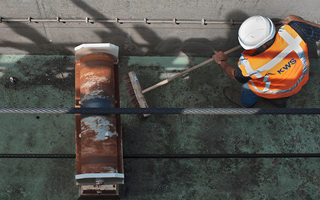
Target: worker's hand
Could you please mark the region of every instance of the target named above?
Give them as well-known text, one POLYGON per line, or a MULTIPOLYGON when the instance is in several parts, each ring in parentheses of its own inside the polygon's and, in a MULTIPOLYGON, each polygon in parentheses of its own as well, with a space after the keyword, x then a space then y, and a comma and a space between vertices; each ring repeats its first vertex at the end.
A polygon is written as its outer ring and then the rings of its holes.
POLYGON ((285 18, 286 19, 280 22, 283 24, 287 24, 292 21, 303 21, 303 19, 297 16, 293 15, 289 15, 285 18))
POLYGON ((217 64, 220 65, 222 60, 226 61, 228 57, 229 56, 225 55, 222 51, 220 51, 218 52, 212 56, 212 57, 217 64))

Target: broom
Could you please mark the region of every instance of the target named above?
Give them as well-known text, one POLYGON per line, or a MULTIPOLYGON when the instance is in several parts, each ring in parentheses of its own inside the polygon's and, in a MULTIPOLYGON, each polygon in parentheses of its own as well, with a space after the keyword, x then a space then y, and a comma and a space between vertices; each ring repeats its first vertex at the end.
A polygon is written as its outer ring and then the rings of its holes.
MULTIPOLYGON (((142 90, 139 81, 135 72, 131 71, 129 72, 127 78, 126 76, 126 81, 127 91, 131 99, 130 100, 134 105, 135 107, 140 108, 148 108, 148 105, 145 98, 143 94, 149 91, 166 84, 174 79, 175 79, 187 73, 203 66, 213 61, 213 57, 189 69, 174 76, 170 78, 160 82, 144 90, 142 90)), ((239 45, 223 53, 226 54, 226 55, 235 51, 241 48, 241 46, 239 45)), ((147 117, 152 114, 143 114, 144 117, 147 117)))

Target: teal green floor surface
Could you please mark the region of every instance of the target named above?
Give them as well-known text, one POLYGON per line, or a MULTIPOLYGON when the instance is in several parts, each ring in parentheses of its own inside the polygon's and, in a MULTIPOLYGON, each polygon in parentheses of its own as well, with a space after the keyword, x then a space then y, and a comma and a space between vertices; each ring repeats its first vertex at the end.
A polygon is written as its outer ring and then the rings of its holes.
MULTIPOLYGON (((257 199, 320 199, 320 160, 316 158, 283 158, 227 159, 128 159, 124 159, 125 183, 121 190, 123 199, 234 199, 238 200, 257 199)), ((160 115, 153 115, 142 121, 135 115, 122 115, 124 154, 230 154, 253 153, 261 154, 278 153, 319 153, 320 142, 319 133, 319 115, 160 115)), ((0 59, 0 107, 74 107, 74 56, 23 56, 3 55, 0 59), (15 76, 18 81, 14 86, 6 77, 15 76)), ((75 159, 6 159, 0 158, 0 199, 51 199, 77 199, 78 191, 75 185, 75 159)), ((74 115, 26 114, 1 114, 0 154, 75 154, 74 125, 74 115)), ((221 91, 224 87, 230 85, 240 91, 241 85, 227 77, 216 64, 211 63, 145 94, 149 107, 180 108, 237 108, 226 99, 221 91)), ((210 58, 136 57, 120 57, 120 71, 122 80, 128 71, 136 71, 142 88, 146 88, 160 81, 210 58)), ((319 108, 320 70, 320 60, 312 59, 309 81, 299 93, 289 99, 289 108, 319 108)), ((124 82, 121 82, 121 107, 131 107, 124 82)), ((257 107, 274 108, 267 100, 259 99, 257 107)), ((230 63, 235 65, 237 59, 229 58, 230 63)))

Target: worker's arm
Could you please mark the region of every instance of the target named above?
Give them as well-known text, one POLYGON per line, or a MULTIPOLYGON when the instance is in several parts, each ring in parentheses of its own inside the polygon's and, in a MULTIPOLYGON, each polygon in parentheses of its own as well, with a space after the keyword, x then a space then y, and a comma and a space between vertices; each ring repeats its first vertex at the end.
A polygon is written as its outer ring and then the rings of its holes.
POLYGON ((303 22, 309 24, 313 26, 319 27, 320 29, 320 25, 315 23, 314 23, 304 20, 301 18, 297 16, 293 15, 289 15, 284 19, 286 20, 281 21, 281 23, 286 24, 287 24, 292 21, 298 21, 303 22))
POLYGON ((234 75, 234 71, 237 69, 231 65, 226 61, 228 57, 229 56, 225 55, 222 51, 220 51, 218 52, 212 56, 212 57, 216 63, 220 66, 227 75, 234 80, 237 81, 237 80, 234 75))
POLYGON ((299 35, 306 41, 304 42, 320 42, 320 25, 316 23, 314 23, 304 20, 301 18, 297 16, 293 15, 289 15, 284 19, 286 20, 280 21, 284 24, 289 24, 292 28, 296 30, 299 35))

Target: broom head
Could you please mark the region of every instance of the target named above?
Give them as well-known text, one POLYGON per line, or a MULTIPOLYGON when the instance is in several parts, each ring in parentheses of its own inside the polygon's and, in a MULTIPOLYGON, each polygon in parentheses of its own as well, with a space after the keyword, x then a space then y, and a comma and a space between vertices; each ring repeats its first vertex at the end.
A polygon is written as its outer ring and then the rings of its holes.
MULTIPOLYGON (((144 96, 142 92, 142 89, 140 85, 139 81, 135 72, 134 71, 130 71, 126 79, 126 88, 130 97, 130 101, 132 102, 135 107, 140 108, 148 108, 148 106, 144 96)), ((143 114, 143 117, 147 117, 151 115, 152 114, 143 114)))

